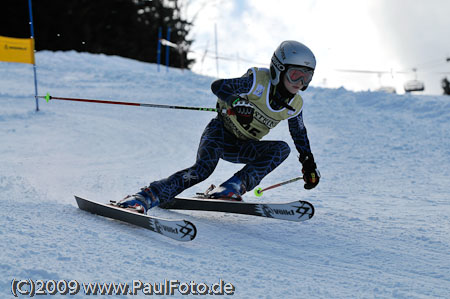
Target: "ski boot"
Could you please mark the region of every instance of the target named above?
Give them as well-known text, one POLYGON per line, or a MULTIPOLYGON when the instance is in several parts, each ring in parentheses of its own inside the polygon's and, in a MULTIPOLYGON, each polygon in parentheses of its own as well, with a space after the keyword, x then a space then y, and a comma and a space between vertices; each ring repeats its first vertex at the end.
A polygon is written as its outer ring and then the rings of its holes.
POLYGON ((125 208, 138 213, 146 214, 149 209, 160 204, 158 197, 154 193, 151 189, 147 187, 148 188, 142 188, 141 191, 133 195, 129 195, 120 201, 115 204, 119 207, 125 208))
POLYGON ((229 200, 236 201, 242 201, 242 195, 247 191, 241 180, 237 176, 233 176, 225 182, 218 187, 212 185, 205 193, 206 198, 217 199, 229 200))

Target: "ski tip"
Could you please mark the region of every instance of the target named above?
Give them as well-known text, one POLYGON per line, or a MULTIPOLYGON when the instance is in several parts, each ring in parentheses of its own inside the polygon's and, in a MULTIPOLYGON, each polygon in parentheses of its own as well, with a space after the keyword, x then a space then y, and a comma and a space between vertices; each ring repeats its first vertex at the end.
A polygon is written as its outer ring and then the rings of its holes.
POLYGON ((194 240, 197 235, 197 229, 195 225, 191 222, 186 220, 184 220, 185 224, 184 228, 186 229, 184 232, 182 227, 180 230, 183 235, 184 233, 184 237, 179 241, 190 241, 194 240))
MULTIPOLYGON (((306 216, 307 214, 309 218, 307 219, 311 219, 314 216, 315 212, 315 207, 311 203, 307 201, 300 200, 298 201, 301 205, 301 208, 303 208, 305 212, 306 216)), ((298 211, 300 211, 299 209, 298 211)))

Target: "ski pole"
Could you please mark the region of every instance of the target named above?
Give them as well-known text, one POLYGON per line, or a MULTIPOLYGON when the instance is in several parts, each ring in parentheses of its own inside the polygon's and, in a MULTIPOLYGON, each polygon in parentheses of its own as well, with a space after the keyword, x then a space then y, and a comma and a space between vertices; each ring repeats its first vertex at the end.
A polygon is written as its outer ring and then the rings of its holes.
MULTIPOLYGON (((207 112, 218 112, 218 109, 214 108, 202 107, 195 107, 183 106, 171 105, 142 103, 126 102, 112 101, 92 99, 70 98, 61 97, 57 97, 51 96, 48 92, 45 96, 37 96, 37 98, 42 98, 49 102, 49 100, 61 100, 70 101, 85 102, 94 103, 109 104, 120 105, 137 106, 155 108, 177 109, 184 110, 209 111, 207 112)), ((231 114, 231 111, 223 109, 221 113, 231 114)))
POLYGON ((259 188, 255 189, 254 194, 258 197, 262 196, 264 191, 279 187, 296 181, 304 179, 303 178, 303 176, 299 176, 301 177, 296 177, 286 181, 281 182, 271 186, 264 188, 265 189, 259 188))

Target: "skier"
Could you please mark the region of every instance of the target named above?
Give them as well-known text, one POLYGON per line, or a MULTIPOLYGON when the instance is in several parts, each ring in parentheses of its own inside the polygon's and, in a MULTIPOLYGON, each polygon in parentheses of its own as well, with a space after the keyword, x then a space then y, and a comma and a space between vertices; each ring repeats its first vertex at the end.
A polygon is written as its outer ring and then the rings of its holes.
POLYGON ((315 56, 309 48, 296 41, 284 41, 278 47, 271 58, 270 69, 251 67, 245 75, 239 78, 215 80, 211 86, 212 92, 218 97, 217 104, 219 114, 206 126, 200 141, 195 164, 164 179, 153 182, 134 195, 129 195, 118 202, 118 206, 144 213, 154 206, 169 204, 172 199, 186 189, 208 178, 213 172, 220 159, 234 163, 244 163, 244 167, 229 179, 216 188, 213 184, 206 194, 207 198, 235 200, 241 201, 244 193, 256 187, 263 178, 283 162, 289 156, 290 148, 285 141, 260 141, 264 136, 282 120, 288 119, 289 130, 297 150, 302 168, 305 189, 312 189, 319 183, 320 175, 312 154, 302 114, 303 99, 297 92, 305 90, 312 79, 316 63, 315 56))

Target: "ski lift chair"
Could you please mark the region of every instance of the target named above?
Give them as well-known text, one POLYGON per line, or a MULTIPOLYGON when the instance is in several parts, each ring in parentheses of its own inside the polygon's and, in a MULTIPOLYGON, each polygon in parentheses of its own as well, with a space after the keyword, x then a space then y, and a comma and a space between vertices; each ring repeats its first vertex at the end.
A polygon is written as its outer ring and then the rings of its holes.
POLYGON ((425 87, 423 82, 418 80, 410 80, 406 82, 405 81, 404 88, 405 92, 422 91, 424 91, 425 87))

